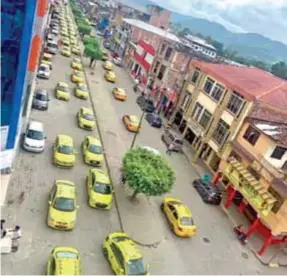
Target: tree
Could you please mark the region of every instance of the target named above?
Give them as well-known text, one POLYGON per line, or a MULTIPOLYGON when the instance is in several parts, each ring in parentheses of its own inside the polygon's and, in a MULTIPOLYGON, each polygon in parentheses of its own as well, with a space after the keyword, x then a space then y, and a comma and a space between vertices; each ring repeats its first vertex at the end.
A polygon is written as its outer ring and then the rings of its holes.
POLYGON ((85 46, 89 44, 94 46, 94 48, 99 48, 100 46, 100 44, 98 40, 91 36, 87 35, 85 35, 83 39, 83 43, 85 46))
POLYGON ((223 55, 224 49, 224 44, 215 40, 212 40, 211 43, 216 49, 219 55, 223 55))
POLYGON ((133 193, 131 198, 134 199, 139 193, 143 193, 148 196, 159 196, 170 191, 175 181, 175 175, 173 170, 163 158, 162 156, 156 155, 154 153, 142 148, 137 147, 133 149, 128 150, 123 159, 123 165, 122 169, 123 177, 125 181, 132 190, 133 188, 133 193))
POLYGON ((78 28, 79 32, 83 35, 88 35, 90 34, 92 29, 89 25, 80 23, 78 26, 78 28))
POLYGON ((287 79, 287 64, 285 62, 281 61, 282 62, 277 62, 277 63, 272 65, 271 70, 272 74, 273 74, 281 78, 286 79, 287 79))

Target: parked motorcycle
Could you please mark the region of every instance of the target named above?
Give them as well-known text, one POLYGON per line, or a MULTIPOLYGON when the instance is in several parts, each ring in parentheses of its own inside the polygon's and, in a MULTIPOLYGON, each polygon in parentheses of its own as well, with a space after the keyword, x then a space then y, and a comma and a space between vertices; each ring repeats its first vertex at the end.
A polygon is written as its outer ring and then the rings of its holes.
POLYGON ((238 225, 240 226, 233 227, 235 228, 233 229, 236 235, 239 240, 243 245, 247 244, 247 237, 242 228, 242 225, 238 225))

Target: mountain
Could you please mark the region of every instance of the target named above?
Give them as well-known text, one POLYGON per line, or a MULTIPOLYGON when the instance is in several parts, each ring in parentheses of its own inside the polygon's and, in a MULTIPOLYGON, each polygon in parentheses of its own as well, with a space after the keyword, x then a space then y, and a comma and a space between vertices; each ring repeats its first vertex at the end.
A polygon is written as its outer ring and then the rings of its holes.
POLYGON ((273 63, 279 61, 287 61, 287 45, 277 41, 272 40, 263 36, 259 34, 251 33, 235 33, 228 31, 225 27, 218 23, 209 21, 210 20, 195 18, 195 17, 178 14, 173 12, 172 17, 173 23, 180 23, 182 26, 187 27, 194 33, 200 33, 205 36, 210 36, 214 39, 220 42, 224 43, 225 46, 238 52, 238 54, 246 58, 252 59, 256 59, 270 63, 273 63))
MULTIPOLYGON (((180 23, 183 27, 187 27, 194 33, 200 33, 205 36, 211 36, 215 40, 224 43, 225 47, 236 51, 241 56, 245 58, 251 59, 255 59, 269 63, 274 63, 280 61, 287 61, 287 45, 277 41, 272 40, 262 35, 254 33, 238 33, 232 32, 228 30, 221 24, 204 19, 195 17, 188 15, 183 15, 179 13, 172 12, 172 23, 180 23)), ((135 2, 143 6, 151 4, 155 4, 156 0, 152 1, 146 0, 132 0, 135 2)))

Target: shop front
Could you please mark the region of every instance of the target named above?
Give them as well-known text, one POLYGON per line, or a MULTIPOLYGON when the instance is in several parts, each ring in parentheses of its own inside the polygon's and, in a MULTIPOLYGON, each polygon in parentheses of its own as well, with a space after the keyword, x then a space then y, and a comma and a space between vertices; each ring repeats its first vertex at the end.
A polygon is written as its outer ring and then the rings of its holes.
POLYGON ((246 233, 247 239, 254 233, 258 233, 263 240, 262 246, 257 251, 258 255, 263 255, 269 246, 273 244, 278 244, 280 245, 287 244, 286 225, 285 225, 276 219, 276 215, 272 212, 274 205, 277 201, 264 185, 258 180, 246 169, 244 165, 233 157, 229 158, 227 163, 223 170, 223 182, 225 183, 226 187, 227 198, 224 204, 224 206, 227 210, 233 203, 239 212, 247 217, 251 223, 246 233))

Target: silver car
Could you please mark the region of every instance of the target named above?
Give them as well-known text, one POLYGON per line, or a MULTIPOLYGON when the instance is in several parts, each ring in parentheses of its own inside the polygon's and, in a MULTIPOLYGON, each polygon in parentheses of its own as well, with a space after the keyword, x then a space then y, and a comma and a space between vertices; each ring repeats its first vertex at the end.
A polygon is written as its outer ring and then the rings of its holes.
POLYGON ((44 89, 38 89, 34 94, 34 96, 32 106, 34 109, 43 110, 47 110, 49 105, 49 100, 50 102, 48 91, 44 89))
POLYGON ((173 145, 173 147, 172 151, 181 152, 182 152, 183 140, 179 138, 176 134, 171 131, 166 129, 162 135, 161 138, 164 143, 168 146, 171 144, 173 145))
POLYGON ((44 64, 40 64, 40 67, 39 65, 37 76, 38 78, 49 79, 51 75, 51 70, 49 65, 44 64))

